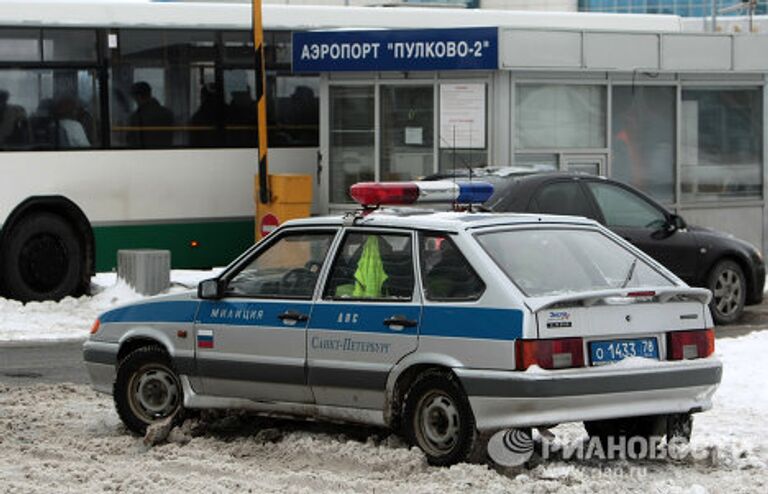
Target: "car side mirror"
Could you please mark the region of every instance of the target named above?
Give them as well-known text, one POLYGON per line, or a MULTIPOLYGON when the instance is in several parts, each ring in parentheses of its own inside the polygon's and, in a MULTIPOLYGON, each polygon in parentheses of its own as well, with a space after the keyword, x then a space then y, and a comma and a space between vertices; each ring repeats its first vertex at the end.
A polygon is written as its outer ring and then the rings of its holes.
POLYGON ((199 283, 198 288, 198 298, 202 299, 211 300, 220 299, 222 291, 221 289, 221 285, 218 279, 207 279, 199 283))
POLYGON ((687 228, 687 224, 682 217, 676 214, 670 214, 668 221, 668 227, 671 231, 682 230, 687 228))

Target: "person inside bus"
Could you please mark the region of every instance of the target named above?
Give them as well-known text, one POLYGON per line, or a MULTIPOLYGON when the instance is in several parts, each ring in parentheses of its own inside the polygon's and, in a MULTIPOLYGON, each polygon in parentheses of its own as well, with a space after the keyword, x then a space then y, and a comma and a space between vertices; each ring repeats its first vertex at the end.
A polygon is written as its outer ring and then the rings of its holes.
POLYGON ((28 143, 29 137, 29 126, 25 109, 21 106, 8 103, 11 94, 6 90, 0 88, 0 148, 10 148, 22 146, 28 143))
POLYGON ((133 84, 131 88, 131 94, 138 108, 129 116, 129 124, 132 129, 128 134, 128 143, 130 147, 149 148, 163 148, 170 147, 173 143, 173 129, 174 119, 172 111, 160 104, 158 100, 152 96, 152 88, 147 82, 141 81, 133 84))
POLYGON ((209 83, 202 86, 200 92, 200 107, 195 111, 190 120, 190 145, 193 147, 214 147, 221 146, 218 129, 219 123, 223 120, 226 113, 224 104, 219 96, 215 84, 209 83))
POLYGON ((230 93, 231 101, 227 108, 227 125, 229 128, 227 132, 227 144, 231 146, 242 147, 251 147, 256 145, 257 139, 256 131, 257 127, 257 102, 252 97, 250 88, 246 86, 244 90, 233 91, 230 93))
POLYGON ((79 113, 77 100, 73 97, 66 96, 59 99, 55 102, 54 111, 58 133, 58 148, 86 148, 92 146, 81 123, 78 119, 79 113))

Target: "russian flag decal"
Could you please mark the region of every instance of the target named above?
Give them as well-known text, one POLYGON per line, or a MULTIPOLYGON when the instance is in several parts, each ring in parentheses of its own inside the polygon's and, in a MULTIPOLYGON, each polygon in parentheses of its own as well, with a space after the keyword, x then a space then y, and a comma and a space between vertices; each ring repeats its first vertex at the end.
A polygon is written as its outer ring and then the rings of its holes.
POLYGON ((198 348, 213 348, 214 346, 213 330, 209 329, 197 329, 197 344, 198 348))

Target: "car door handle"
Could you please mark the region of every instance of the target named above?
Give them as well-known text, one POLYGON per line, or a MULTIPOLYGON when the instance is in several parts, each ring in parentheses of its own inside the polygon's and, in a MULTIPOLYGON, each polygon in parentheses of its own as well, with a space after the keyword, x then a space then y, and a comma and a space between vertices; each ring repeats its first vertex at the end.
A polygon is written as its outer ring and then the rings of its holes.
POLYGON ((289 310, 282 313, 277 316, 283 323, 288 324, 294 324, 298 322, 304 322, 308 320, 308 315, 304 314, 294 311, 289 310))
POLYGON ((384 325, 385 325, 393 329, 394 326, 398 326, 402 328, 414 327, 417 326, 417 321, 407 319, 405 316, 398 315, 392 316, 384 320, 384 325))

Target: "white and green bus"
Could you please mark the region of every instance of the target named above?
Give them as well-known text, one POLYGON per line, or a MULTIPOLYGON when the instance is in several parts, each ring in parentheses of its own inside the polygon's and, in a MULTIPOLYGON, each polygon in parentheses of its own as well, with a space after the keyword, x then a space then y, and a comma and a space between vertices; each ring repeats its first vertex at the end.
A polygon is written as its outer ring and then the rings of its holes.
MULTIPOLYGON (((175 268, 200 268, 225 264, 254 241, 253 177, 256 171, 256 119, 250 6, 188 3, 84 2, 24 1, 1 1, 0 7, 0 294, 24 301, 62 298, 87 292, 91 273, 114 268, 117 248, 169 248, 175 268)), ((291 74, 290 36, 293 26, 314 27, 312 9, 266 8, 266 61, 268 76, 270 163, 272 172, 316 173, 318 145, 318 76, 291 74)))
MULTIPOLYGON (((87 292, 91 273, 113 269, 118 248, 161 248, 171 250, 174 268, 200 268, 225 264, 254 240, 253 179, 257 169, 254 53, 252 44, 250 3, 157 2, 133 0, 3 0, 0 4, 0 295, 25 301, 51 299, 87 292)), ((264 5, 270 159, 270 172, 311 174, 315 179, 313 213, 329 212, 330 169, 346 158, 344 152, 329 162, 320 127, 321 119, 355 123, 361 130, 334 133, 333 147, 374 149, 372 92, 356 97, 358 85, 371 83, 356 73, 344 78, 354 91, 351 98, 341 98, 329 113, 321 93, 328 90, 319 75, 292 73, 291 34, 296 31, 324 29, 456 27, 460 26, 583 27, 584 20, 567 13, 542 14, 454 9, 416 9, 264 5)), ((355 152, 353 158, 370 161, 359 169, 351 162, 349 175, 356 180, 373 180, 373 154, 355 152)), ((621 16, 593 16, 588 19, 591 26, 610 27, 621 16)), ((656 21, 645 15, 640 21, 638 28, 656 21)), ((664 20, 677 26, 678 18, 664 20)))

